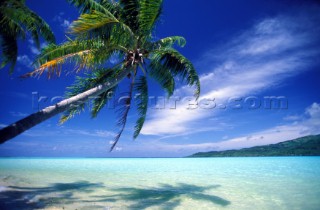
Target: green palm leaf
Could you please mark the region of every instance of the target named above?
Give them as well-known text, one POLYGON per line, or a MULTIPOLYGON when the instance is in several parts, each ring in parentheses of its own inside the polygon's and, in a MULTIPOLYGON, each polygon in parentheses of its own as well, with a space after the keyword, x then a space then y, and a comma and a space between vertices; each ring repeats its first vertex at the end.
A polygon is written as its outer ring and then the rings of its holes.
POLYGON ((107 0, 99 0, 99 2, 102 6, 108 10, 118 19, 120 19, 121 14, 122 12, 122 8, 119 3, 119 2, 107 0))
POLYGON ((12 73, 15 66, 18 54, 18 49, 17 40, 26 38, 27 33, 30 33, 33 40, 36 44, 39 49, 40 43, 39 37, 43 37, 47 42, 51 43, 55 42, 55 38, 50 28, 46 22, 36 14, 27 7, 25 5, 25 1, 13 0, 2 0, 0 6, 0 34, 1 50, 3 57, 1 63, 1 69, 8 64, 10 64, 10 73, 12 73), (8 50, 10 46, 11 50, 8 50))
POLYGON ((100 38, 110 43, 126 46, 132 46, 134 41, 135 41, 133 32, 130 28, 111 14, 105 14, 98 11, 93 11, 89 14, 82 14, 79 19, 73 22, 70 28, 70 33, 78 37, 76 39, 85 39, 100 38))
POLYGON ((155 60, 151 60, 151 62, 149 66, 150 67, 149 72, 150 77, 154 78, 161 86, 164 90, 165 89, 169 97, 173 95, 175 88, 175 81, 174 77, 171 72, 166 66, 154 59, 155 60))
POLYGON ((61 66, 68 60, 71 62, 75 63, 77 71, 86 68, 93 68, 91 69, 99 68, 99 65, 104 63, 107 60, 115 53, 123 53, 128 50, 126 48, 117 45, 113 46, 108 46, 103 40, 99 39, 92 39, 88 40, 74 40, 64 43, 60 45, 49 45, 42 50, 40 55, 37 57, 36 62, 39 67, 35 70, 23 76, 25 77, 43 74, 47 69, 48 76, 55 73, 59 75, 61 70, 61 66))
POLYGON ((119 23, 119 22, 110 12, 110 16, 109 14, 105 14, 101 12, 97 11, 93 11, 92 13, 88 14, 82 14, 79 19, 75 21, 72 23, 70 33, 77 35, 81 35, 81 34, 85 33, 107 26, 108 24, 112 24, 119 23))
POLYGON ((17 37, 15 38, 20 38, 24 39, 26 38, 26 34, 27 32, 25 28, 21 23, 20 19, 23 18, 27 18, 25 17, 21 8, 16 6, 8 7, 1 6, 0 9, 0 24, 1 34, 12 35, 17 37), (19 18, 19 15, 16 15, 19 14, 23 16, 19 18))
POLYGON ((139 28, 138 16, 139 12, 139 0, 119 0, 119 3, 122 8, 121 18, 127 26, 131 28, 131 29, 135 34, 138 30, 139 28))
POLYGON ((118 116, 117 125, 120 129, 115 137, 113 141, 113 143, 110 149, 111 152, 115 147, 119 140, 124 130, 126 125, 129 112, 131 107, 132 97, 134 86, 134 77, 130 85, 129 91, 124 95, 126 96, 121 97, 121 101, 120 98, 117 105, 117 110, 118 116))
POLYGON ((2 68, 8 64, 10 64, 10 68, 9 72, 12 73, 14 70, 15 65, 17 60, 18 52, 17 39, 16 41, 15 37, 9 36, 2 36, 1 43, 2 54, 1 59, 1 64, 0 68, 2 68))
POLYGON ((118 86, 116 86, 101 94, 93 100, 93 106, 91 110, 91 114, 92 118, 96 118, 99 113, 105 106, 110 99, 114 97, 117 87, 118 86))
POLYGON ((141 76, 138 80, 135 85, 135 92, 138 93, 138 96, 136 97, 135 98, 137 102, 137 106, 139 117, 136 123, 134 130, 134 134, 133 138, 136 139, 140 133, 141 130, 145 121, 148 107, 148 90, 147 79, 145 76, 141 76))
POLYGON ((108 1, 104 1, 86 0, 69 0, 67 1, 77 7, 80 11, 82 13, 88 13, 94 10, 101 12, 105 14, 106 14, 112 13, 118 10, 117 4, 113 4, 108 1))
POLYGON ((139 33, 143 36, 147 38, 149 38, 154 27, 161 14, 162 8, 162 0, 141 0, 139 1, 140 5, 138 18, 139 24, 139 33))
MULTIPOLYGON (((109 79, 116 76, 116 74, 120 71, 120 67, 119 69, 99 69, 95 71, 95 72, 91 74, 87 74, 87 77, 77 77, 76 81, 72 86, 68 87, 69 91, 66 93, 66 97, 69 98, 75 96, 92 88, 107 81, 109 79)), ((95 117, 98 112, 103 108, 106 103, 108 98, 108 94, 112 93, 117 87, 116 86, 112 88, 99 95, 100 97, 94 98, 93 101, 92 116, 95 117)), ((86 105, 87 104, 80 104, 82 105, 77 105, 72 107, 61 116, 60 121, 61 124, 72 118, 75 115, 81 113, 84 109, 86 105)))
POLYGON ((151 46, 150 47, 150 51, 158 49, 171 48, 176 44, 180 47, 184 47, 186 45, 186 41, 184 37, 178 36, 170 36, 172 37, 168 37, 158 40, 160 41, 153 42, 151 46))
POLYGON ((156 63, 161 63, 164 69, 170 69, 171 73, 175 76, 179 76, 184 80, 186 81, 188 85, 197 87, 196 88, 195 93, 195 97, 198 98, 200 93, 200 83, 199 78, 195 69, 192 63, 186 58, 177 51, 171 48, 167 48, 169 49, 165 49, 155 50, 151 56, 151 60, 156 63))
MULTIPOLYGON (((24 15, 25 16, 18 16, 22 19, 19 20, 26 26, 27 30, 31 32, 32 34, 33 39, 38 47, 40 47, 40 43, 39 38, 40 34, 47 42, 51 43, 55 43, 55 39, 54 35, 49 26, 46 22, 32 11, 25 7, 26 6, 22 7, 24 15), (27 18, 22 18, 25 17, 27 18)), ((18 11, 15 11, 16 15, 20 15, 16 13, 18 11)))

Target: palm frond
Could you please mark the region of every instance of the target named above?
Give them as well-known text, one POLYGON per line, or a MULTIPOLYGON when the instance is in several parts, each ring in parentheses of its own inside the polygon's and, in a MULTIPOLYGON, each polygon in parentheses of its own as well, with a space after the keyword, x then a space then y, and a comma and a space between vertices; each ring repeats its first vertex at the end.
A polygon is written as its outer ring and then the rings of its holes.
POLYGON ((200 94, 200 83, 199 78, 195 69, 192 63, 186 58, 177 51, 172 48, 167 48, 169 49, 165 49, 155 50, 150 57, 152 61, 153 62, 157 63, 161 63, 163 65, 164 69, 168 69, 172 72, 173 76, 181 76, 182 80, 186 81, 188 85, 193 86, 195 86, 196 89, 194 94, 196 98, 198 98, 200 94))
POLYGON ((157 49, 172 48, 175 44, 179 46, 180 47, 184 47, 186 45, 186 41, 184 37, 178 36, 170 36, 172 37, 168 37, 164 38, 152 43, 150 43, 149 50, 152 51, 157 49))
POLYGON ((110 15, 94 10, 92 13, 88 14, 82 14, 79 18, 79 19, 73 22, 71 26, 70 33, 73 34, 80 35, 94 30, 100 28, 109 24, 119 23, 119 22, 112 14, 110 15))
MULTIPOLYGON (((68 87, 68 92, 66 93, 66 97, 69 98, 75 96, 88 90, 105 82, 109 79, 116 76, 120 69, 115 68, 117 69, 99 69, 95 71, 91 74, 87 74, 87 77, 77 77, 75 82, 72 86, 68 87)), ((59 122, 62 124, 63 123, 70 119, 75 115, 81 113, 84 109, 86 105, 85 103, 80 103, 82 104, 78 105, 72 107, 62 115, 59 122)), ((98 112, 99 111, 103 108, 102 103, 100 107, 96 107, 94 112, 98 112)), ((115 89, 116 87, 111 88, 111 89, 105 92, 109 92, 115 89)), ((97 100, 99 98, 94 98, 93 101, 97 100)))
POLYGON ((98 0, 98 1, 101 5, 112 13, 117 19, 120 18, 120 15, 122 11, 122 9, 119 3, 119 2, 107 0, 98 0))
POLYGON ((139 117, 136 123, 134 130, 134 134, 133 138, 136 139, 140 133, 145 121, 148 107, 148 90, 147 79, 145 76, 141 76, 138 80, 135 85, 135 93, 136 91, 139 95, 136 97, 135 98, 138 102, 137 101, 137 106, 139 117))
POLYGON ((37 43, 38 47, 40 46, 39 43, 39 38, 40 36, 44 38, 44 40, 50 43, 55 43, 55 37, 51 29, 47 23, 40 17, 32 11, 25 7, 25 10, 24 10, 26 13, 29 12, 29 20, 24 22, 27 28, 27 30, 31 31, 34 35, 33 37, 35 42, 37 43), (30 21, 30 17, 32 18, 30 21))
MULTIPOLYGON (((17 2, 16 1, 15 6, 11 7, 1 8, 2 11, 3 21, 8 23, 7 24, 8 30, 11 30, 12 33, 13 31, 12 30, 14 30, 22 31, 22 27, 23 28, 31 33, 34 40, 37 44, 39 47, 39 38, 40 36, 44 38, 44 40, 50 43, 54 43, 55 42, 55 38, 53 33, 48 24, 39 16, 23 4, 17 2)), ((22 38, 25 38, 25 35, 23 35, 22 38)))
POLYGON ((91 110, 91 114, 92 118, 96 118, 99 113, 105 106, 110 99, 114 97, 117 87, 118 86, 116 86, 97 96, 93 101, 93 106, 91 110))
POLYGON ((25 40, 27 33, 30 33, 33 40, 38 48, 40 47, 40 37, 44 38, 44 40, 50 43, 54 43, 55 39, 54 35, 49 26, 43 19, 31 10, 25 5, 25 1, 13 0, 4 0, 0 5, 0 38, 2 47, 1 48, 4 57, 2 61, 1 68, 10 63, 10 73, 12 73, 16 63, 17 57, 17 47, 17 40, 20 38, 25 40), (11 47, 10 52, 6 49, 9 45, 11 47))
POLYGON ((65 112, 63 114, 60 118, 59 120, 59 124, 63 124, 67 121, 71 119, 76 115, 77 115, 81 113, 85 110, 86 104, 84 103, 82 104, 80 103, 72 106, 65 112))
POLYGON ((108 46, 103 40, 99 39, 93 39, 89 40, 75 40, 69 41, 60 45, 55 45, 53 44, 49 45, 42 50, 40 55, 37 57, 36 62, 39 66, 36 70, 26 74, 22 77, 28 77, 36 75, 42 75, 46 70, 49 76, 55 73, 59 75, 61 70, 61 65, 65 63, 68 59, 69 60, 74 63, 78 71, 85 68, 98 68, 100 64, 102 64, 108 59, 116 52, 121 53, 127 49, 121 46, 108 46))
POLYGON ((121 16, 121 20, 129 27, 130 27, 133 32, 136 33, 139 29, 138 15, 139 13, 139 0, 119 0, 119 3, 122 8, 121 16))
POLYGON ((149 71, 149 75, 159 83, 163 89, 165 89, 169 97, 173 95, 175 88, 175 81, 174 77, 169 68, 168 68, 160 62, 155 59, 152 59, 149 66, 150 67, 149 71))
POLYGON ((149 38, 154 27, 161 14, 162 10, 162 0, 140 0, 140 5, 138 18, 139 24, 139 34, 145 37, 145 38, 149 38))
POLYGON ((19 14, 23 15, 23 13, 20 8, 14 7, 5 7, 1 6, 0 9, 0 28, 1 36, 13 36, 17 38, 15 39, 20 38, 25 39, 26 37, 27 32, 23 25, 21 23, 19 18, 20 17, 16 15, 19 14))
POLYGON ((79 9, 81 13, 88 13, 94 10, 101 12, 106 14, 111 13, 111 8, 112 4, 108 4, 111 7, 109 8, 105 6, 106 4, 102 5, 101 2, 102 1, 98 2, 94 0, 68 0, 68 2, 72 4, 78 8, 79 9))
POLYGON ((132 97, 134 85, 134 76, 130 85, 129 91, 124 95, 126 96, 121 97, 121 101, 120 98, 117 105, 117 110, 118 116, 117 125, 120 129, 115 137, 113 141, 113 143, 110 149, 110 152, 114 149, 120 138, 124 130, 126 125, 129 112, 131 107, 132 97))
POLYGON ((130 28, 111 14, 105 14, 98 11, 93 11, 88 14, 82 14, 79 19, 73 22, 70 28, 70 33, 77 36, 77 39, 81 39, 85 40, 89 39, 98 38, 104 39, 106 41, 115 45, 132 46, 133 42, 135 41, 133 32, 130 28))
POLYGON ((0 68, 2 68, 8 64, 10 64, 10 68, 9 73, 12 73, 14 70, 15 65, 17 60, 18 52, 17 40, 16 40, 14 36, 2 36, 1 39, 1 49, 2 53, 1 60, 1 64, 0 68))
POLYGON ((85 66, 89 64, 89 60, 91 59, 91 50, 83 50, 78 52, 68 54, 60 57, 55 58, 41 65, 40 67, 33 71, 23 75, 20 77, 25 78, 35 76, 41 76, 45 71, 47 74, 49 79, 52 75, 56 74, 58 76, 60 76, 62 68, 62 66, 69 58, 71 62, 78 63, 79 66, 75 68, 78 72, 81 69, 85 68, 85 66))

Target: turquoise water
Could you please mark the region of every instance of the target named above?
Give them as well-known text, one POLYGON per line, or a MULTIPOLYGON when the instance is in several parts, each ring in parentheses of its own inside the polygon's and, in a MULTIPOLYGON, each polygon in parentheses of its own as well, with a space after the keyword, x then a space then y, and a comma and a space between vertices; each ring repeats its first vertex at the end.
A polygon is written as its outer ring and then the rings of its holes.
POLYGON ((277 157, 265 158, 218 158, 196 159, 132 159, 128 158, 118 159, 0 159, 0 209, 115 209, 227 209, 260 209, 271 210, 286 209, 291 210, 320 209, 320 157, 277 157))

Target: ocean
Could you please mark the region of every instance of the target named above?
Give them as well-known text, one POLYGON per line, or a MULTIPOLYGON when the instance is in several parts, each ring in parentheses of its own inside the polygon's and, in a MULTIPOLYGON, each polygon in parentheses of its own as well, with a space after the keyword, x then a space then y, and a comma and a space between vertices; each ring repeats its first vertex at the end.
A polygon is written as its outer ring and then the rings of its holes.
POLYGON ((197 209, 254 210, 320 210, 320 157, 259 157, 251 158, 246 158, 104 158, 58 158, 54 159, 48 158, 0 158, 0 210, 29 209, 103 209, 107 210, 118 209, 169 209, 193 210, 197 209))

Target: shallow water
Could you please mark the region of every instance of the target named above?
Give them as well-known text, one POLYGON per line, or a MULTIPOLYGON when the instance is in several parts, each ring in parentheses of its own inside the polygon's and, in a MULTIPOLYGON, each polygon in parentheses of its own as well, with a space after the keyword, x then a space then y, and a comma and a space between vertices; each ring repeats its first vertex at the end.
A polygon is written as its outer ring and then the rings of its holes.
POLYGON ((0 159, 0 209, 122 209, 237 209, 286 209, 290 210, 299 209, 315 210, 320 208, 320 157, 265 157, 261 158, 207 158, 201 159, 185 158, 164 158, 154 159, 148 158, 90 159, 0 159))

